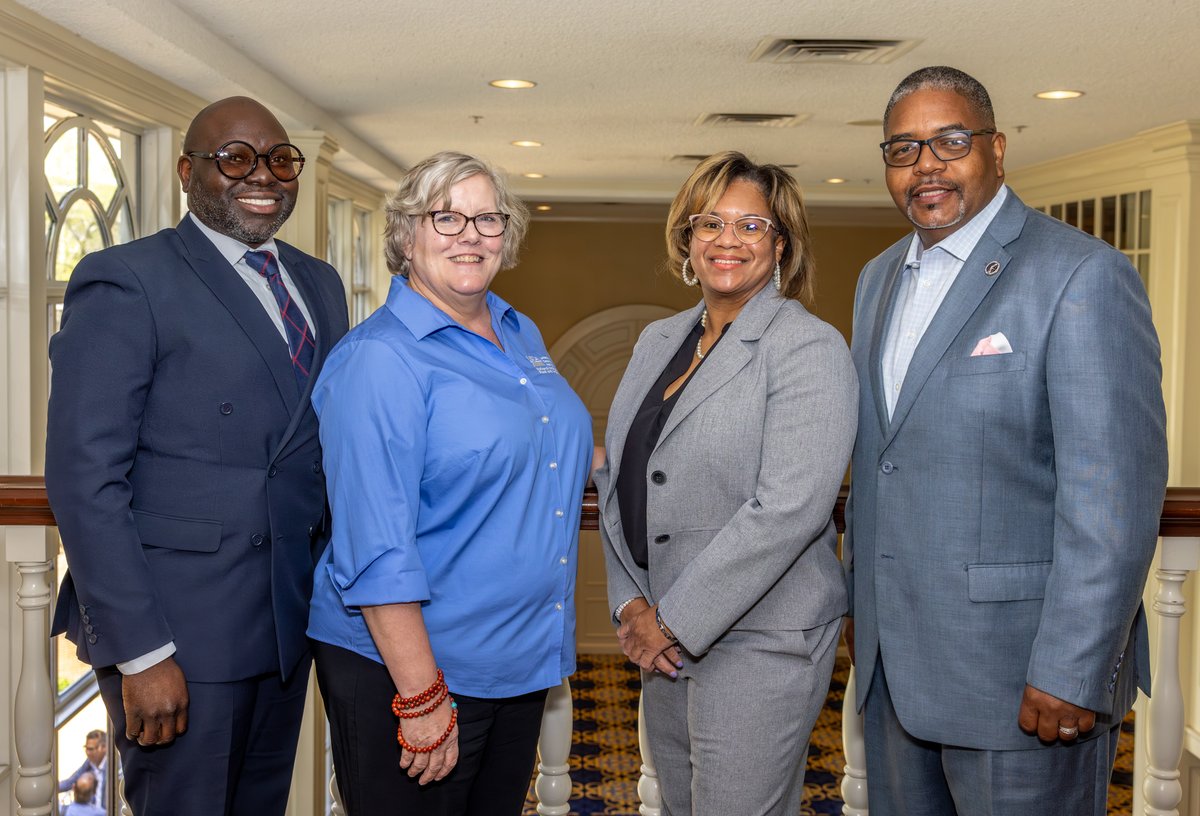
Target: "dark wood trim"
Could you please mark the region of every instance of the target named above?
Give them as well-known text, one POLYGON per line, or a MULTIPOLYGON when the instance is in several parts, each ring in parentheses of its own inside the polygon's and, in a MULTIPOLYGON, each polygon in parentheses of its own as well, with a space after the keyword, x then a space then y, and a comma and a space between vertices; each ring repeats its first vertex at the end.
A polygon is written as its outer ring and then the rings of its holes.
MULTIPOLYGON (((0 526, 53 526, 55 522, 49 506, 42 476, 0 476, 0 526)), ((1200 487, 1172 487, 1167 489, 1160 521, 1160 535, 1172 537, 1200 537, 1200 487)), ((597 530, 599 518, 597 490, 589 484, 584 493, 580 530, 597 530)), ((844 531, 844 514, 848 488, 842 486, 835 505, 834 518, 839 532, 844 531)))

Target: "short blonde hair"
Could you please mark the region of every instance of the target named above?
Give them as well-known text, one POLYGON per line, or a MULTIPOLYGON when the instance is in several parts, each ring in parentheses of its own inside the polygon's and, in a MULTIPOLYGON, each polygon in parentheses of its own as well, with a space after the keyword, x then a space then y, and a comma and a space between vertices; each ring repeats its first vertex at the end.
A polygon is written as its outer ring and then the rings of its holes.
POLYGON ((726 151, 712 155, 700 162, 674 199, 669 211, 666 229, 668 262, 674 276, 689 256, 691 236, 688 215, 710 212, 734 181, 747 181, 759 188, 768 203, 771 219, 785 245, 780 260, 782 296, 808 304, 812 302, 815 292, 815 261, 811 250, 809 229, 802 194, 797 182, 785 169, 773 164, 757 165, 739 151, 726 151))
POLYGON ((503 238, 502 269, 514 268, 518 260, 520 246, 528 227, 530 213, 522 201, 512 193, 503 176, 484 160, 460 152, 444 151, 431 156, 409 169, 402 179, 395 193, 388 198, 385 206, 386 222, 384 240, 385 256, 388 267, 393 273, 408 275, 410 264, 404 249, 412 244, 419 221, 429 212, 449 207, 451 187, 475 175, 484 175, 494 187, 498 211, 509 216, 503 238))

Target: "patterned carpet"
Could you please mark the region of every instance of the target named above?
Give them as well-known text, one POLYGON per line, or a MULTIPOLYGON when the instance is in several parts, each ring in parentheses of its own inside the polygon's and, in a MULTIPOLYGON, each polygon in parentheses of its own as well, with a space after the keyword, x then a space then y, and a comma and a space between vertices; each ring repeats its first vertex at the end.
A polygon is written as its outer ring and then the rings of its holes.
MULTIPOLYGON (((637 816, 638 749, 636 727, 639 682, 636 672, 623 657, 608 655, 579 655, 577 673, 571 678, 575 725, 570 763, 572 783, 571 816, 637 816)), ((839 658, 826 703, 812 735, 802 815, 841 814, 840 782, 844 759, 841 747, 840 716, 849 664, 839 658)), ((1130 814, 1132 803, 1133 713, 1123 725, 1117 759, 1110 784, 1108 813, 1113 816, 1130 814)), ((523 816, 536 816, 536 803, 531 789, 523 816)))

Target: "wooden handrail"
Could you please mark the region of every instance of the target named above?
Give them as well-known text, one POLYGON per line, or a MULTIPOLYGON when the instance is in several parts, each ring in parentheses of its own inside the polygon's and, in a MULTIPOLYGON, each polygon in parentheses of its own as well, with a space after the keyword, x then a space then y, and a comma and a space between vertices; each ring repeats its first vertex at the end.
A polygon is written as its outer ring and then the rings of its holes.
MULTIPOLYGON (((55 521, 47 499, 43 478, 39 476, 0 476, 0 526, 53 526, 55 521)), ((1200 537, 1200 487, 1172 487, 1167 489, 1160 521, 1160 535, 1172 537, 1200 537)), ((584 491, 580 530, 597 530, 599 517, 597 491, 592 485, 584 491)), ((839 532, 844 531, 844 512, 848 488, 843 486, 835 503, 834 518, 839 532)))

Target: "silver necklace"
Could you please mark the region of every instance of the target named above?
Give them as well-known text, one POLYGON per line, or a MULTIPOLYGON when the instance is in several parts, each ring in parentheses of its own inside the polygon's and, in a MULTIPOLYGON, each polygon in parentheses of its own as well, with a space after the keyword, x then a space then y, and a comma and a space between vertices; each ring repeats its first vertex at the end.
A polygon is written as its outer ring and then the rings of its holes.
POLYGON ((698 339, 696 349, 696 355, 698 359, 703 360, 705 356, 702 346, 703 337, 707 324, 707 310, 706 307, 702 313, 701 319, 702 333, 700 338, 698 339))

